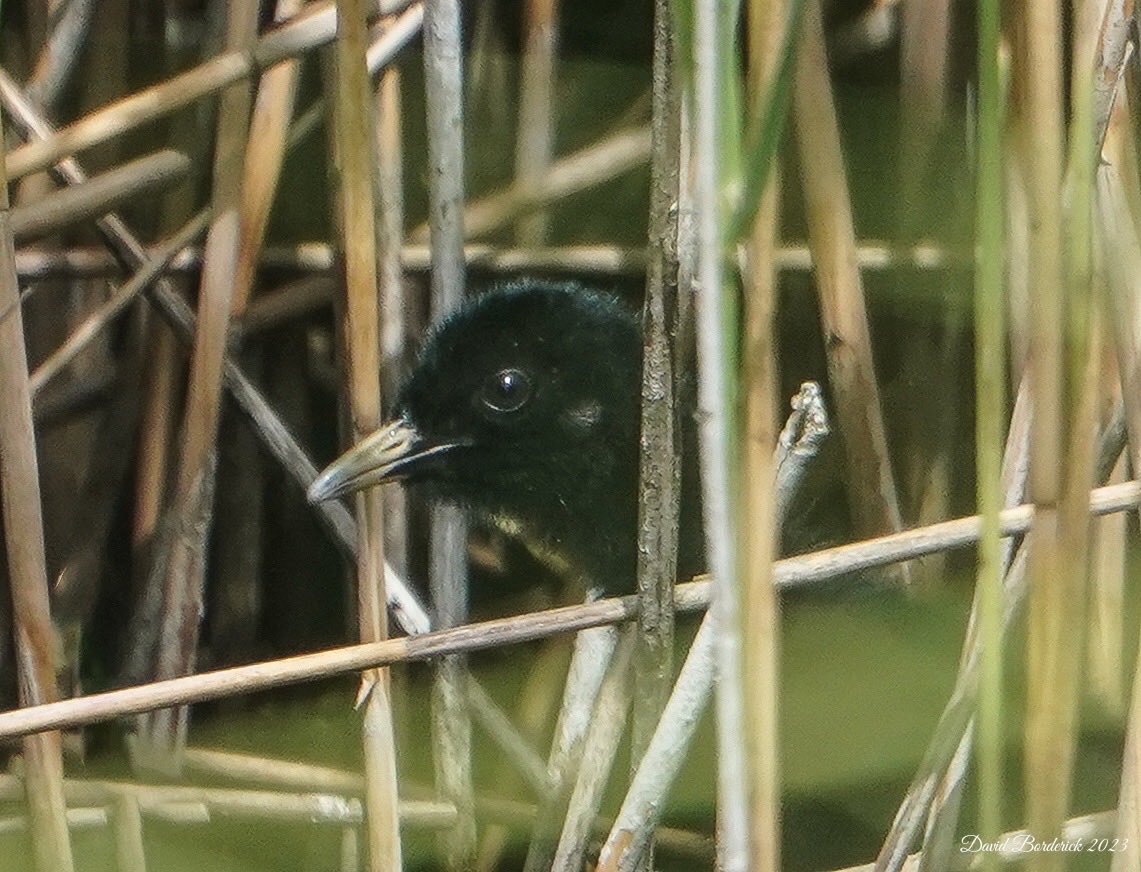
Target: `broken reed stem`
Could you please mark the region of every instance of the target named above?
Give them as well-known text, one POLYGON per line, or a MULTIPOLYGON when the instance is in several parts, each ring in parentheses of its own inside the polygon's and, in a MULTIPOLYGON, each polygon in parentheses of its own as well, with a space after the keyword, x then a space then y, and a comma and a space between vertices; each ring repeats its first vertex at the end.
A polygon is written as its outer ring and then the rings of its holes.
MULTIPOLYGON (((638 600, 632 595, 478 623, 365 645, 356 645, 209 672, 0 713, 0 740, 48 729, 67 728, 183 703, 206 701, 403 662, 419 661, 449 653, 470 652, 631 620, 636 614, 638 600)), ((978 516, 970 516, 774 562, 774 583, 782 589, 807 585, 854 572, 977 543, 982 525, 978 516)), ((1097 516, 1133 509, 1141 503, 1141 480, 1093 489, 1090 494, 1090 512, 1097 516)), ((679 612, 697 611, 709 606, 712 583, 706 577, 676 586, 675 601, 679 612)), ((1000 516, 1004 538, 1026 534, 1034 513, 1032 504, 1004 510, 1000 516)))
MULTIPOLYGON (((164 571, 162 625, 155 661, 155 676, 168 678, 194 671, 205 577, 205 551, 212 518, 216 439, 220 412, 223 369, 231 305, 232 278, 236 263, 243 163, 246 147, 251 96, 248 82, 242 81, 226 89, 220 98, 213 165, 212 220, 206 241, 198 300, 198 323, 192 355, 177 478, 170 510, 178 531, 165 546, 170 551, 156 562, 156 571, 164 571)), ((140 723, 135 762, 142 767, 177 768, 179 751, 185 746, 187 710, 160 712, 140 723)), ((234 2, 227 9, 226 46, 232 52, 247 52, 257 34, 257 9, 234 2)))
MULTIPOLYGON (((466 282, 463 249, 465 234, 464 184, 463 51, 459 0, 426 0, 423 29, 425 96, 427 117, 432 319, 438 322, 462 304, 466 282)), ((441 837, 446 867, 457 871, 470 868, 476 855, 476 828, 474 816, 471 747, 471 717, 465 701, 466 660, 452 655, 438 662, 432 693, 432 725, 436 782, 442 796, 455 805, 459 813, 456 827, 441 837)), ((466 621, 468 605, 466 545, 467 521, 459 507, 435 503, 430 510, 429 580, 437 626, 448 628, 466 621)))
MULTIPOLYGON (((336 46, 335 157, 339 172, 346 302, 344 327, 352 443, 360 440, 380 426, 380 362, 372 162, 371 89, 365 65, 367 26, 364 0, 340 0, 336 46)), ((363 724, 369 869, 380 872, 403 868, 397 804, 397 774, 389 670, 378 669, 362 675, 363 724)), ((388 637, 385 591, 382 495, 377 487, 356 494, 358 615, 361 643, 380 642, 388 637)))
MULTIPOLYGON (((20 706, 31 706, 55 702, 57 697, 55 651, 57 641, 50 611, 39 479, 23 323, 10 222, 5 146, 0 141, 0 398, 4 411, 0 416, 0 501, 2 505, 16 660, 16 676, 20 706)), ((47 732, 25 738, 22 747, 26 774, 22 788, 28 804, 33 855, 37 872, 71 872, 73 865, 62 787, 62 753, 59 732, 47 732)))
POLYGON ((809 235, 819 293, 830 379, 835 394, 835 414, 847 461, 852 508, 858 535, 868 536, 901 529, 901 517, 882 416, 862 283, 856 264, 853 219, 835 105, 828 70, 819 0, 803 0, 805 5, 794 92, 794 114, 809 235))
MULTIPOLYGON (((523 48, 521 63, 517 138, 515 160, 515 185, 524 190, 532 189, 540 185, 547 175, 552 158, 555 126, 555 106, 554 93, 558 38, 558 0, 528 0, 524 3, 523 48)), ((523 248, 541 245, 547 240, 549 222, 546 213, 540 211, 521 219, 516 226, 516 241, 523 248)))

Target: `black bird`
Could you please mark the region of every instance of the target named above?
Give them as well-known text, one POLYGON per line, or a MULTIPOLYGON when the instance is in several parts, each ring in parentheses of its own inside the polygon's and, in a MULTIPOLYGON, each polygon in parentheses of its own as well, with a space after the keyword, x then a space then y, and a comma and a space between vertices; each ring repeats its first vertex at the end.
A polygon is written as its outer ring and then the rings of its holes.
MULTIPOLYGON (((521 540, 538 558, 561 573, 612 593, 632 591, 635 576, 642 347, 639 319, 616 299, 573 285, 530 281, 500 286, 472 299, 428 334, 423 350, 397 397, 393 420, 341 456, 320 475, 309 490, 310 501, 327 500, 367 486, 399 479, 423 487, 430 497, 458 503, 479 520, 521 540)), ((680 571, 696 571, 701 565, 700 506, 695 469, 683 475, 680 571)))

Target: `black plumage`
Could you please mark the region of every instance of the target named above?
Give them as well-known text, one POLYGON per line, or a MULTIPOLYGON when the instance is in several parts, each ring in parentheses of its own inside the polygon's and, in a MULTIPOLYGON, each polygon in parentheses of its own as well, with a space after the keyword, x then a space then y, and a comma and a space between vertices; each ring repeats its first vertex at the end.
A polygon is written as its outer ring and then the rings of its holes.
MULTIPOLYGON (((392 421, 334 462, 310 488, 310 500, 328 499, 381 482, 401 479, 423 488, 430 497, 463 505, 475 518, 520 539, 536 556, 562 573, 611 592, 631 591, 635 579, 642 347, 638 317, 617 300, 573 284, 530 282, 502 285, 473 299, 434 329, 397 398, 392 421)), ((679 569, 696 571, 702 559, 696 472, 688 468, 683 481, 682 551, 679 569)))

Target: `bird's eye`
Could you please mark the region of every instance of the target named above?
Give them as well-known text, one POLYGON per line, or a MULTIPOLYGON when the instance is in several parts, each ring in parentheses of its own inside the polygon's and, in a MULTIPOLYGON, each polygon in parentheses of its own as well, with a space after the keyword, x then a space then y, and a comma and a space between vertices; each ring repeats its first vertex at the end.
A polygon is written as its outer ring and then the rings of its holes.
POLYGON ((518 369, 508 368, 495 373, 484 385, 481 396, 482 402, 495 412, 507 413, 518 411, 531 398, 533 391, 531 380, 525 373, 518 369))

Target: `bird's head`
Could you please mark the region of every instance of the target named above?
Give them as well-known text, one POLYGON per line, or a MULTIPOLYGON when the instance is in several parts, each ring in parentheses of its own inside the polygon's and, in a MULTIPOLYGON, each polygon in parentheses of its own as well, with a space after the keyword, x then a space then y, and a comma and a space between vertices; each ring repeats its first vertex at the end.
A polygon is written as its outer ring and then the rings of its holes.
POLYGON ((558 542, 564 535, 558 517, 607 508, 597 500, 623 489, 622 506, 635 504, 641 360, 640 330, 636 318, 617 301, 575 285, 523 282, 499 287, 473 299, 431 332, 413 369, 398 394, 393 420, 344 454, 320 475, 308 492, 311 501, 324 500, 379 483, 400 479, 425 485, 430 494, 463 505, 503 527, 534 526, 538 535, 558 542))

